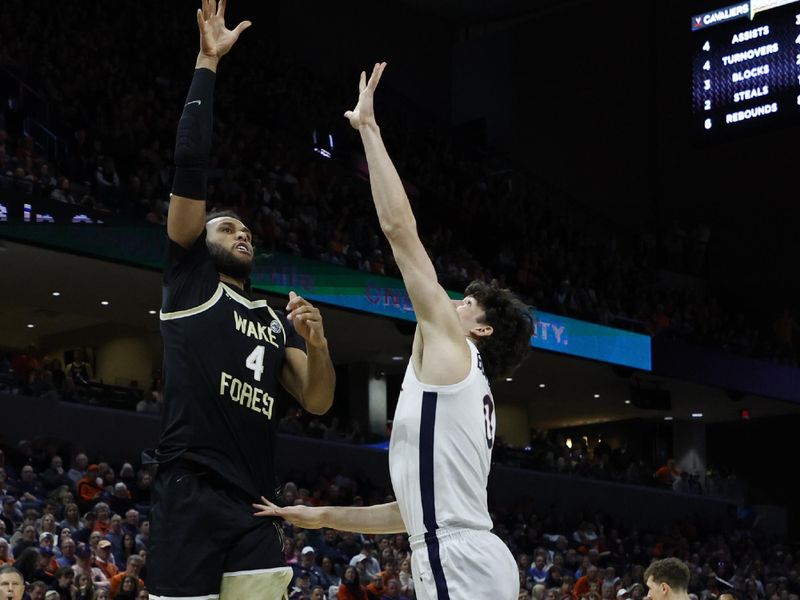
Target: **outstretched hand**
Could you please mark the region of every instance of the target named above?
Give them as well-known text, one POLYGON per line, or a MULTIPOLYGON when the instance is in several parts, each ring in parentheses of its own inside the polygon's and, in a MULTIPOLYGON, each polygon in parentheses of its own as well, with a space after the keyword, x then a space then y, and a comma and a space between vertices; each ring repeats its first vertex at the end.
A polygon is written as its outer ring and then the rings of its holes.
POLYGON ((351 126, 356 129, 375 123, 374 106, 374 93, 380 80, 382 74, 386 67, 386 62, 376 63, 368 82, 365 71, 361 72, 359 83, 359 96, 357 104, 353 110, 345 112, 344 115, 350 122, 351 126))
POLYGON ((219 4, 214 0, 201 0, 202 8, 197 10, 197 19, 200 36, 200 51, 203 56, 209 59, 219 60, 223 56, 228 53, 243 31, 253 24, 248 20, 242 21, 232 31, 226 28, 224 20, 226 5, 226 0, 219 0, 219 4))
POLYGON ((286 507, 280 507, 272 503, 262 496, 261 498, 262 504, 253 503, 253 507, 259 510, 253 516, 274 517, 282 518, 296 526, 306 529, 318 529, 322 527, 321 512, 319 508, 301 505, 286 507))
POLYGON ((289 301, 286 307, 288 320, 292 321, 294 328, 309 346, 323 347, 326 343, 322 316, 319 309, 293 291, 290 291, 289 297, 289 301))

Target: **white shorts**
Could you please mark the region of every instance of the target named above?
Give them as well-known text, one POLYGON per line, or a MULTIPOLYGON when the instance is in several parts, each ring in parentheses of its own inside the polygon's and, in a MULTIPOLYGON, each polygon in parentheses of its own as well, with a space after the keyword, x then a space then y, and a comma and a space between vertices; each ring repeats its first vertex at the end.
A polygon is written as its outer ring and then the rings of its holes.
POLYGON ((436 535, 426 534, 409 538, 412 551, 412 569, 417 600, 470 600, 481 599, 504 600, 517 600, 519 593, 519 572, 517 564, 508 548, 499 538, 489 531, 449 528, 437 529, 436 535))

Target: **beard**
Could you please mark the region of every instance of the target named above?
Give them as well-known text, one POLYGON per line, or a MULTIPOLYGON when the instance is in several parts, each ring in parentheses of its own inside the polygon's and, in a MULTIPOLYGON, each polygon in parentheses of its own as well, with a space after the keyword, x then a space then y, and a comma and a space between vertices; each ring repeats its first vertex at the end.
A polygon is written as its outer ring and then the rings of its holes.
POLYGON ((252 272, 254 259, 253 257, 244 257, 240 258, 220 245, 209 242, 207 244, 210 255, 217 270, 221 273, 237 280, 246 280, 252 272))

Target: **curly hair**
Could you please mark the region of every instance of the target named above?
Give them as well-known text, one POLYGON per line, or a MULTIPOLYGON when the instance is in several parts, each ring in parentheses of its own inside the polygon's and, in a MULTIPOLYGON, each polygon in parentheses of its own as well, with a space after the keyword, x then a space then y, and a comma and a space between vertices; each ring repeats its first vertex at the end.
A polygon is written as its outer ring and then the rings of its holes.
POLYGON ((476 342, 482 358, 485 374, 490 380, 511 375, 527 355, 534 328, 534 322, 530 308, 518 298, 508 289, 500 288, 495 280, 490 283, 478 280, 469 283, 465 291, 465 296, 472 296, 486 313, 480 322, 491 326, 493 330, 491 335, 479 338, 476 342))

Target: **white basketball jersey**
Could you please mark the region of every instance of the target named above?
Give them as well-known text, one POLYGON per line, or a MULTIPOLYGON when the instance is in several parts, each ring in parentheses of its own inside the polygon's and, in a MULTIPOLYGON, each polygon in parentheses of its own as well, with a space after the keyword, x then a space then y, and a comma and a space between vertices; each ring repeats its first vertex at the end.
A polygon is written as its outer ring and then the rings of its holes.
POLYGON ((471 354, 471 367, 468 375, 459 383, 443 386, 423 384, 417 378, 411 360, 408 364, 393 421, 389 451, 389 463, 392 482, 403 520, 411 536, 418 535, 445 527, 457 527, 489 531, 493 526, 487 507, 487 487, 496 422, 494 405, 489 384, 484 374, 480 355, 474 343, 467 339, 471 354))

